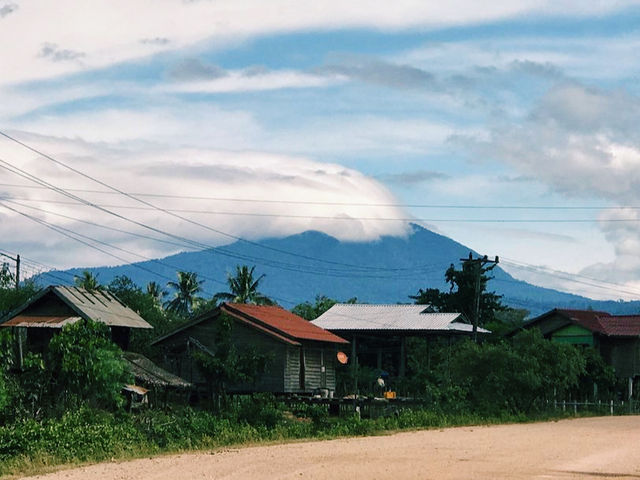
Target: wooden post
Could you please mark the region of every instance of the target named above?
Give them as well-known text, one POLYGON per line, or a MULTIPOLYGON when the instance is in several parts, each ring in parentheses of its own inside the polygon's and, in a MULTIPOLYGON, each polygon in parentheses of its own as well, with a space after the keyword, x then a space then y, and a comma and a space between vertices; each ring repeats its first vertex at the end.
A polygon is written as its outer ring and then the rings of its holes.
POLYGON ((614 413, 614 404, 613 400, 610 400, 610 415, 613 415, 614 413))
POLYGON ((352 352, 351 356, 352 366, 351 364, 354 384, 354 402, 353 400, 354 411, 358 411, 357 404, 358 378, 357 380, 357 344, 356 346, 357 341, 357 337, 354 335, 352 339, 352 352))
POLYGON ((404 377, 406 373, 406 336, 401 336, 400 353, 399 377, 404 377))

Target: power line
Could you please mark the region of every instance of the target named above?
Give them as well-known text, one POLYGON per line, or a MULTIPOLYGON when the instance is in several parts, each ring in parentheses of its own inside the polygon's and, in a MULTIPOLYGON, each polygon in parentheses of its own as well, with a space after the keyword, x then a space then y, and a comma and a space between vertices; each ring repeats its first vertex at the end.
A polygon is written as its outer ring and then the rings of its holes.
POLYGON ((593 278, 552 269, 546 267, 533 265, 508 259, 502 257, 503 262, 513 267, 544 275, 555 277, 564 280, 618 293, 624 293, 636 296, 640 296, 640 291, 627 290, 628 286, 593 278))
MULTIPOLYGON (((168 212, 246 217, 289 218, 315 220, 362 221, 388 221, 411 222, 452 223, 536 223, 592 223, 596 222, 611 223, 640 222, 640 218, 610 218, 606 219, 590 218, 481 218, 441 218, 399 217, 356 216, 348 215, 306 215, 271 213, 203 210, 197 209, 188 209, 169 208, 161 210, 168 212)), ((142 207, 127 205, 93 203, 89 205, 83 203, 18 197, 0 197, 0 199, 8 199, 49 204, 57 204, 94 207, 95 204, 105 208, 128 210, 153 211, 158 209, 150 207, 142 207)))
MULTIPOLYGON (((543 205, 505 205, 431 204, 393 203, 344 202, 324 201, 308 201, 281 199, 266 199, 227 197, 204 196, 197 196, 170 194, 132 192, 127 193, 137 197, 168 198, 173 199, 198 200, 250 203, 285 204, 298 205, 337 206, 387 207, 408 208, 453 209, 490 209, 507 210, 511 209, 518 210, 608 210, 629 209, 640 210, 640 206, 589 206, 585 205, 571 206, 543 205)), ((67 191, 113 195, 118 195, 118 192, 101 190, 68 188, 67 191)), ((35 189, 42 189, 43 187, 16 184, 0 183, 0 186, 35 189)))
MULTIPOLYGON (((230 234, 195 221, 164 209, 121 190, 98 179, 82 172, 23 142, 9 135, 4 132, 0 131, 0 135, 16 143, 48 160, 98 184, 137 202, 189 223, 224 236, 256 246, 265 249, 296 257, 319 262, 344 266, 362 269, 376 270, 376 268, 359 265, 353 265, 295 253, 269 246, 245 239, 236 235, 230 234)), ((171 236, 175 237, 175 235, 170 234, 129 219, 127 220, 149 229, 171 236)), ((97 208, 107 213, 118 216, 123 219, 127 218, 93 204, 97 208)), ((56 187, 58 192, 64 191, 66 196, 70 195, 69 193, 56 187)), ((76 201, 80 198, 76 196, 76 201)), ((86 201, 82 203, 92 203, 86 201)), ((207 248, 216 248, 210 246, 207 248)))
MULTIPOLYGON (((216 252, 224 255, 233 257, 238 259, 251 261, 287 270, 286 265, 282 262, 267 260, 256 257, 245 256, 231 253, 215 246, 196 241, 177 235, 169 233, 155 227, 150 226, 107 209, 93 202, 89 201, 70 193, 19 168, 4 160, 0 159, 0 167, 40 185, 42 185, 68 198, 70 198, 84 205, 92 207, 133 224, 184 242, 190 245, 206 251, 216 252)), ((297 254, 273 247, 267 246, 231 235, 232 238, 240 239, 247 243, 281 253, 328 264, 343 266, 361 270, 382 271, 396 271, 399 269, 383 267, 374 267, 363 265, 358 265, 321 259, 305 255, 297 254)), ((189 223, 195 223, 201 225, 196 222, 189 221, 189 223)), ((185 217, 176 216, 181 219, 185 217)))

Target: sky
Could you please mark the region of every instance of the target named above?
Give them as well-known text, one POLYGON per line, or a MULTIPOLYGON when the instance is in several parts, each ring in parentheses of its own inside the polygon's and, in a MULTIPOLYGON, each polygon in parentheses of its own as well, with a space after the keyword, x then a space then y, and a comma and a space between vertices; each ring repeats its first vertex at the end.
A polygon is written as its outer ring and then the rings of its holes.
POLYGON ((517 278, 598 298, 640 299, 640 60, 640 3, 632 1, 498 1, 483 4, 473 1, 295 1, 131 0, 89 1, 0 0, 0 133, 0 196, 0 253, 22 255, 27 276, 47 266, 59 268, 121 264, 230 242, 235 238, 279 237, 315 228, 346 241, 375 240, 384 235, 406 236, 411 220, 490 256, 500 255, 502 266, 517 278))

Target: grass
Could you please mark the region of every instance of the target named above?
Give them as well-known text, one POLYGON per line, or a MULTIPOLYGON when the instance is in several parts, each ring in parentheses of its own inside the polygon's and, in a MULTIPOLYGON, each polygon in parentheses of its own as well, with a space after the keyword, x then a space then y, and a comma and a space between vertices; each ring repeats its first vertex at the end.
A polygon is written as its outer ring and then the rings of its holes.
POLYGON ((360 419, 353 417, 329 418, 322 409, 312 408, 294 415, 285 414, 283 407, 273 402, 257 400, 245 407, 217 416, 208 411, 184 407, 169 411, 153 410, 131 414, 123 412, 113 413, 84 408, 42 421, 24 420, 0 427, 0 475, 13 476, 41 473, 65 467, 105 461, 130 459, 164 454, 296 441, 324 440, 342 437, 388 434, 400 431, 460 426, 531 422, 567 418, 572 414, 547 413, 535 415, 512 415, 486 416, 468 413, 446 413, 429 410, 411 410, 402 412, 396 416, 374 419, 360 419))

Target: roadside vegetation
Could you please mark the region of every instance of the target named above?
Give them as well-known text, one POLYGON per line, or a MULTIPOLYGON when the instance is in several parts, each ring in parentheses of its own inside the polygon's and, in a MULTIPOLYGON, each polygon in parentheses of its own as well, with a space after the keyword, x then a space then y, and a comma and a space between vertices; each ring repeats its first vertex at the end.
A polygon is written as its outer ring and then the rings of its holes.
MULTIPOLYGON (((170 402, 160 407, 126 411, 120 388, 133 380, 118 348, 110 340, 106 326, 91 322, 79 322, 64 327, 43 353, 26 352, 18 364, 18 333, 0 328, 0 475, 23 474, 46 470, 60 464, 73 464, 198 449, 211 449, 225 446, 302 439, 324 439, 342 436, 379 434, 395 430, 542 420, 564 415, 549 407, 555 399, 610 397, 619 389, 613 369, 605 364, 596 351, 545 341, 537 331, 524 331, 509 337, 494 335, 481 342, 430 342, 415 337, 407 343, 407 376, 394 384, 395 390, 414 399, 411 408, 399 406, 375 418, 362 418, 355 414, 330 417, 326 406, 299 403, 286 405, 270 395, 261 394, 233 397, 226 395, 225 382, 249 379, 258 374, 265 361, 248 352, 235 356, 225 342, 229 331, 221 326, 218 351, 214 357, 201 358, 200 367, 213 395, 190 407, 183 402, 170 402)), ((130 349, 154 357, 149 341, 216 305, 217 298, 268 304, 272 302, 257 290, 263 276, 253 278, 254 268, 241 267, 228 279, 229 290, 210 300, 199 297, 202 282, 194 272, 179 272, 167 291, 155 282, 142 289, 126 277, 117 277, 106 286, 88 272, 77 278, 77 284, 93 290, 108 289, 155 327, 154 332, 144 331, 134 333, 130 349)), ((468 280, 464 271, 448 270, 447 277, 451 283, 451 291, 421 290, 412 299, 445 310, 451 308, 464 311, 472 301, 469 291, 457 287, 468 280)), ((512 331, 527 314, 502 305, 498 296, 485 292, 486 280, 482 281, 480 324, 499 332, 512 331)), ((360 396, 375 394, 378 372, 367 368, 352 369, 344 365, 338 372, 338 394, 351 393, 357 375, 360 396)), ((0 315, 10 311, 39 290, 29 282, 15 290, 9 277, 0 287, 0 315)), ((297 305, 292 311, 313 320, 337 302, 321 295, 315 301, 297 305)))

